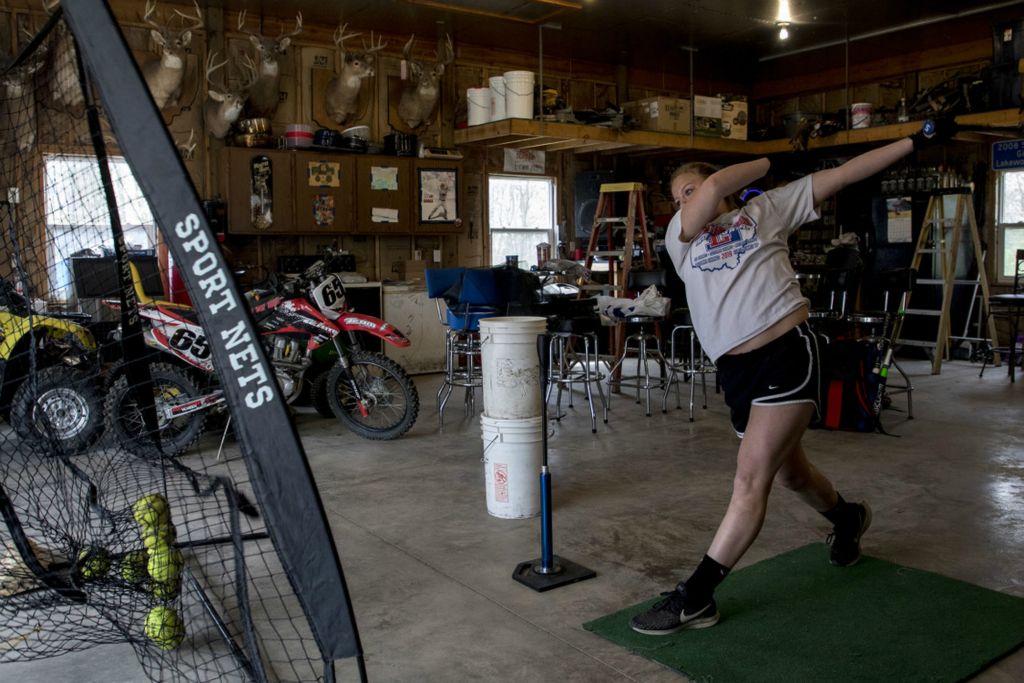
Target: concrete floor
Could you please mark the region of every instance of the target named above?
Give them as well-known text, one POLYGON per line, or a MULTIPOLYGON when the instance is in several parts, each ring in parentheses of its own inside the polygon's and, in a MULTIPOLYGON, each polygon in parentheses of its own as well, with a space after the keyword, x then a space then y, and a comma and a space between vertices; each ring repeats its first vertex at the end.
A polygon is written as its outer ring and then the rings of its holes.
MULTIPOLYGON (((682 410, 645 417, 641 406, 616 395, 609 424, 592 436, 583 400, 551 431, 550 454, 554 484, 554 551, 597 571, 598 578, 540 594, 510 579, 516 563, 539 556, 539 521, 494 518, 486 513, 479 417, 464 418, 458 401, 448 407, 445 430, 439 433, 433 399, 438 376, 417 377, 424 408, 414 429, 400 441, 379 443, 359 439, 332 421, 304 412, 297 417, 346 573, 371 681, 680 681, 682 677, 582 629, 582 623, 669 589, 702 556, 728 501, 736 443, 721 396, 710 393, 709 407, 691 424, 682 410)), ((883 420, 891 435, 812 431, 804 439, 809 455, 848 498, 870 500, 875 520, 862 545, 867 554, 1024 597, 1024 381, 1011 385, 1002 369, 989 369, 980 380, 977 365, 951 361, 934 377, 924 361, 902 361, 915 383, 914 420, 889 410, 883 420)), ((99 683, 144 680, 129 648, 109 646, 50 660, 0 666, 0 681, 99 683)), ((826 537, 828 523, 783 489, 774 493, 763 531, 740 567, 826 537)), ((976 680, 995 683, 1024 680, 1024 651, 1019 651, 983 672, 976 680)), ((338 665, 339 681, 357 681, 355 667, 344 661, 338 665)), ((906 406, 897 395, 894 408, 906 406)))

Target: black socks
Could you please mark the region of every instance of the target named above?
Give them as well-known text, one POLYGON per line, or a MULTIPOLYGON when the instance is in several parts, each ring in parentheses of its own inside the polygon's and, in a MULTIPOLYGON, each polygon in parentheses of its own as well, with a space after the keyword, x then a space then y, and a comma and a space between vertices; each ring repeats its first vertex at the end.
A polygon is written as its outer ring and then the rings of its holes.
POLYGON ((820 513, 835 526, 840 525, 847 517, 849 513, 849 505, 837 491, 837 503, 830 510, 820 513))
POLYGON ((711 600, 714 590, 724 579, 730 570, 705 554, 690 578, 685 581, 686 593, 693 606, 702 606, 711 600))

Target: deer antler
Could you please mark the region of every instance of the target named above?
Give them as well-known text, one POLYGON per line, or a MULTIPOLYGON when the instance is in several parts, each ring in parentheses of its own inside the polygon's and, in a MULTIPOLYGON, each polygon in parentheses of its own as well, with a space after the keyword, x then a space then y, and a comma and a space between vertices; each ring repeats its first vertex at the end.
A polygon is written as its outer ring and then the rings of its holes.
POLYGON ((446 34, 445 37, 445 41, 439 41, 439 49, 435 53, 436 60, 438 63, 446 66, 452 63, 454 59, 454 50, 450 35, 446 34))
POLYGON ((255 60, 250 56, 248 52, 243 52, 239 61, 242 71, 249 76, 243 79, 239 89, 240 92, 248 91, 255 83, 259 77, 259 68, 255 60))
POLYGON ((180 17, 183 23, 182 31, 187 30, 196 30, 204 27, 202 13, 197 0, 194 0, 195 16, 187 15, 179 10, 175 9, 174 14, 180 17), (185 25, 186 20, 193 23, 190 25, 185 25))
POLYGON ((245 28, 245 23, 247 10, 243 9, 240 13, 237 20, 237 30, 246 34, 254 36, 259 36, 259 34, 253 32, 245 28))
POLYGON ((218 64, 215 63, 217 52, 212 50, 207 56, 205 67, 205 78, 208 84, 214 85, 210 78, 213 72, 223 67, 228 63, 228 59, 218 64))
POLYGON ((414 33, 405 45, 403 49, 403 57, 407 62, 412 60, 411 53, 414 40, 414 33))
POLYGON ((195 135, 195 128, 191 128, 189 137, 187 141, 183 143, 175 140, 176 146, 179 150, 183 159, 187 161, 194 159, 194 152, 199 142, 194 141, 195 135))
POLYGON ((345 51, 342 43, 347 39, 354 38, 361 35, 361 33, 357 33, 345 34, 345 30, 347 29, 347 23, 340 25, 336 28, 333 38, 334 44, 344 57, 345 51))
POLYGON ((285 35, 283 24, 282 27, 281 33, 278 37, 279 41, 281 38, 294 36, 301 33, 303 27, 301 22, 303 21, 301 11, 297 12, 296 23, 296 28, 291 32, 285 35))
POLYGON ((377 44, 374 43, 373 31, 371 30, 369 45, 364 40, 364 53, 371 54, 386 48, 387 43, 383 41, 382 36, 378 36, 377 44))
POLYGON ((165 27, 159 24, 155 19, 154 15, 156 11, 156 0, 147 0, 143 17, 143 21, 149 24, 160 31, 164 31, 165 27))

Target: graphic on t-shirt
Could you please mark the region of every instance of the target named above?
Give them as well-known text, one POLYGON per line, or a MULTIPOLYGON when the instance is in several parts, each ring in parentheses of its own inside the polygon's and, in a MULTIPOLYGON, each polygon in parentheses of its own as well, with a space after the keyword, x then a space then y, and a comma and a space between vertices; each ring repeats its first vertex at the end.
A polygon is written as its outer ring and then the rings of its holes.
POLYGON ((736 214, 729 225, 710 224, 699 234, 689 252, 692 266, 706 272, 737 268, 743 255, 761 245, 757 233, 757 223, 747 214, 741 212, 736 214))

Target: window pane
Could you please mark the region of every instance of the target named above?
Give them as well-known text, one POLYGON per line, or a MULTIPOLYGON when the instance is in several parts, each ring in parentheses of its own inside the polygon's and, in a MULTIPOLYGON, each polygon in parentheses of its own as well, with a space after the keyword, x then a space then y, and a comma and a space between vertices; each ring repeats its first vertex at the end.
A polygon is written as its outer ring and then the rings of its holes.
POLYGON ((519 267, 527 269, 540 265, 537 261, 537 244, 544 242, 551 244, 551 238, 550 233, 515 231, 495 231, 491 230, 491 265, 504 265, 506 261, 506 256, 513 255, 518 257, 519 267))
POLYGON ((491 229, 521 229, 553 230, 552 182, 550 179, 495 176, 490 176, 489 181, 489 225, 491 229))
POLYGON ((1024 249, 1024 228, 1012 228, 1008 227, 1003 229, 1002 277, 1007 278, 1013 278, 1015 266, 1016 252, 1019 249, 1024 249))
POLYGON ((1001 183, 999 219, 1001 223, 1024 223, 1024 170, 1015 172, 1002 172, 1001 177, 1001 183))

